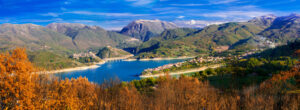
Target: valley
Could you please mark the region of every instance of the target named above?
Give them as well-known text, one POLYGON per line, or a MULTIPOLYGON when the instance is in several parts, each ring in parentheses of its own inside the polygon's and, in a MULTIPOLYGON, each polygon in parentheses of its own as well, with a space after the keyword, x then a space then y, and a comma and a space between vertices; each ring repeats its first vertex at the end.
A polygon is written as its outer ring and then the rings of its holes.
POLYGON ((0 110, 300 110, 300 0, 0 0, 0 110))
MULTIPOLYGON (((1 32, 0 36, 2 42, 0 46, 1 50, 9 50, 15 47, 25 47, 28 52, 30 60, 36 65, 42 69, 49 70, 56 70, 91 65, 94 63, 101 62, 106 59, 117 59, 122 58, 146 60, 155 60, 172 58, 193 57, 204 55, 221 54, 237 54, 241 55, 266 49, 285 44, 289 41, 280 38, 283 37, 276 34, 279 30, 284 31, 289 31, 293 28, 297 28, 297 24, 292 24, 296 26, 278 29, 276 28, 289 24, 297 22, 300 18, 298 14, 292 14, 288 16, 277 17, 273 15, 267 15, 254 18, 246 22, 234 22, 217 25, 211 25, 200 29, 184 28, 180 28, 173 23, 159 20, 138 20, 132 22, 123 28, 120 32, 112 31, 107 31, 97 26, 90 26, 82 24, 70 23, 51 23, 44 27, 42 26, 30 24, 3 24, 0 26, 1 32), (270 33, 275 33, 271 36, 269 36, 270 33)), ((296 40, 299 33, 292 31, 290 34, 295 36, 289 40, 296 40)))

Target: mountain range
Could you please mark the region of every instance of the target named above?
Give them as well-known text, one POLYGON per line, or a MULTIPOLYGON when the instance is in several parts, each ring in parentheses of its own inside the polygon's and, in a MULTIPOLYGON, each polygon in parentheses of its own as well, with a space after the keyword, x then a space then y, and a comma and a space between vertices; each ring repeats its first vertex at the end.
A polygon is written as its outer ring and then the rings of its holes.
POLYGON ((277 17, 272 23, 269 27, 259 34, 261 34, 261 35, 271 39, 276 42, 285 43, 289 41, 292 41, 298 39, 300 34, 300 15, 298 14, 292 14, 288 16, 277 17))
POLYGON ((108 46, 119 47, 126 47, 131 45, 134 46, 135 44, 139 44, 139 40, 115 32, 107 31, 100 27, 96 26, 89 26, 82 24, 61 23, 53 23, 48 25, 47 24, 46 28, 65 35, 71 38, 74 45, 77 48, 81 50, 92 48, 96 48, 108 46))
POLYGON ((140 43, 140 41, 131 37, 123 35, 113 32, 107 31, 97 26, 89 26, 81 24, 59 23, 52 23, 45 27, 37 25, 31 24, 4 24, 0 25, 0 38, 1 48, 7 48, 16 46, 25 47, 28 49, 33 51, 46 49, 47 50, 72 50, 77 51, 84 50, 92 48, 98 48, 108 46, 120 47, 135 46, 140 43))
POLYGON ((169 29, 173 29, 177 28, 176 24, 175 24, 171 22, 162 21, 158 20, 137 20, 132 22, 123 28, 120 32, 122 34, 134 37, 135 38, 139 39, 143 41, 147 41, 151 38, 158 35, 164 31, 164 30, 169 29))
POLYGON ((300 31, 299 26, 300 15, 296 14, 292 14, 287 16, 277 17, 273 15, 267 15, 259 17, 254 18, 246 22, 234 22, 226 23, 218 25, 211 25, 203 28, 203 29, 187 31, 187 30, 183 28, 176 29, 166 30, 159 35, 153 38, 136 48, 136 52, 138 58, 164 57, 189 56, 202 54, 206 54, 215 51, 224 51, 229 49, 234 50, 238 49, 245 51, 245 48, 250 49, 261 47, 269 47, 266 45, 281 45, 299 38, 300 31), (175 31, 170 34, 165 34, 171 32, 169 31, 175 31))
POLYGON ((216 25, 207 26, 201 29, 185 28, 180 28, 171 22, 156 20, 137 20, 130 23, 118 32, 108 31, 98 26, 91 26, 82 24, 70 23, 51 23, 46 26, 42 26, 31 24, 4 24, 0 25, 0 50, 6 50, 18 46, 27 48, 27 50, 37 54, 32 54, 30 58, 39 57, 34 55, 45 55, 38 52, 49 52, 61 56, 61 59, 66 58, 70 55, 77 52, 86 52, 90 50, 99 51, 99 49, 109 46, 116 48, 131 48, 133 53, 138 58, 165 57, 188 56, 193 56, 201 54, 205 54, 216 51, 220 52, 228 50, 242 50, 258 48, 269 48, 269 45, 279 45, 299 39, 300 29, 300 15, 296 14, 290 14, 292 15, 278 17, 271 15, 267 15, 253 18, 247 22, 232 22, 216 25))
POLYGON ((123 35, 116 32, 107 31, 100 27, 96 26, 90 26, 82 24, 62 23, 53 23, 46 26, 42 26, 31 24, 4 24, 0 25, 0 49, 3 51, 11 49, 17 47, 22 47, 26 48, 28 52, 29 58, 37 67, 48 67, 44 69, 55 69, 73 67, 83 65, 85 65, 70 58, 71 55, 75 53, 86 52, 100 49, 104 47, 109 46, 120 48, 135 47, 142 43, 141 41, 132 37, 123 35))
POLYGON ((72 50, 76 49, 76 47, 72 42, 72 38, 51 30, 45 27, 37 25, 31 24, 4 24, 0 25, 0 47, 3 48, 11 48, 16 46, 25 47, 29 50, 31 51, 42 50, 46 49, 47 50, 63 51, 72 50))

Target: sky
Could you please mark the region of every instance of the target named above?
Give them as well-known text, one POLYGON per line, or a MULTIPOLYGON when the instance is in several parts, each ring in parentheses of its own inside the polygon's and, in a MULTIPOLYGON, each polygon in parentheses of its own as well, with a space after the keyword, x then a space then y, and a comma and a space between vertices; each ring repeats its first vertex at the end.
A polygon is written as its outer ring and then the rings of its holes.
POLYGON ((235 22, 246 21, 254 17, 270 14, 273 14, 277 16, 285 16, 294 13, 300 13, 300 0, 0 0, 0 23, 7 23, 18 24, 31 23, 45 26, 46 25, 53 22, 60 23, 80 23, 90 25, 96 25, 109 30, 118 30, 134 20, 144 19, 153 20, 157 19, 176 23, 181 26, 193 26, 191 25, 200 26, 210 24, 215 24, 227 22, 235 22))

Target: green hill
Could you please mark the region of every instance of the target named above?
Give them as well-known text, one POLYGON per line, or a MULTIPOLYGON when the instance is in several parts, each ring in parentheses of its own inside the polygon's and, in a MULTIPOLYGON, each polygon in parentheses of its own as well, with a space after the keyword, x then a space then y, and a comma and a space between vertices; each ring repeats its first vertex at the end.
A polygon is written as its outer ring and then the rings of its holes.
POLYGON ((137 49, 138 56, 136 56, 140 58, 163 57, 167 57, 188 56, 192 56, 201 54, 205 54, 215 50, 215 48, 226 46, 230 46, 239 41, 243 39, 247 39, 254 36, 264 29, 252 23, 225 23, 227 24, 215 25, 209 26, 201 30, 183 29, 168 30, 162 33, 159 37, 151 39, 143 44, 139 47, 137 49))
POLYGON ((245 39, 243 39, 230 46, 230 48, 228 49, 235 50, 246 50, 255 49, 259 49, 274 48, 276 44, 268 39, 264 37, 258 35, 256 36, 245 39))
POLYGON ((31 51, 44 50, 54 51, 57 53, 64 53, 69 52, 76 49, 72 42, 72 39, 62 34, 55 32, 44 27, 32 24, 2 24, 0 27, 0 47, 3 48, 12 48, 17 46, 22 47, 24 47, 31 51))
POLYGON ((122 35, 115 32, 113 32, 107 31, 100 27, 96 26, 90 26, 81 24, 65 23, 53 23, 46 26, 46 27, 50 29, 59 33, 61 33, 72 38, 73 44, 80 50, 84 50, 92 48, 101 48, 106 46, 121 47, 137 46, 140 42, 139 40, 132 38, 128 36, 122 35))
POLYGON ((36 51, 34 52, 28 52, 28 57, 31 62, 37 67, 43 69, 49 70, 53 70, 67 68, 75 67, 79 66, 83 66, 86 64, 83 64, 77 61, 71 59, 66 56, 60 55, 47 51, 36 51))
POLYGON ((142 42, 131 37, 119 34, 119 33, 107 31, 97 26, 89 26, 81 24, 63 23, 53 23, 45 27, 37 25, 31 24, 4 24, 0 25, 0 51, 4 51, 12 49, 18 47, 26 48, 30 56, 30 61, 34 63, 37 66, 48 70, 65 68, 78 66, 85 65, 74 59, 69 58, 71 54, 82 52, 86 52, 90 50, 94 50, 108 46, 123 48, 137 46, 142 42))
MULTIPOLYGON (((98 55, 104 58, 116 57, 128 53, 122 50, 105 49, 104 47, 109 46, 112 48, 126 48, 126 50, 136 54, 136 58, 170 57, 189 56, 197 56, 201 54, 206 54, 225 51, 229 49, 234 51, 239 50, 247 50, 274 47, 275 45, 282 44, 299 39, 300 30, 300 15, 292 14, 288 16, 278 17, 271 15, 257 17, 247 22, 234 22, 217 25, 211 25, 202 29, 176 28, 175 24, 157 20, 140 20, 132 22, 131 24, 127 26, 119 33, 111 31, 107 31, 97 26, 90 26, 82 24, 64 23, 52 23, 45 27, 32 24, 4 24, 0 25, 0 51, 8 50, 18 46, 27 48, 28 51, 35 53, 31 56, 32 62, 35 57, 40 57, 39 53, 34 52, 47 52, 51 55, 70 60, 72 60, 68 57, 74 53, 93 51, 95 52, 103 48, 98 55), (116 50, 116 54, 112 52, 116 50)), ((70 61, 65 60, 53 59, 66 63, 70 61)), ((41 55, 45 58, 50 56, 41 55)), ((47 62, 47 60, 40 60, 43 61, 47 62)), ((68 64, 73 65, 73 63, 68 64)))
POLYGON ((273 15, 269 15, 258 17, 252 19, 247 22, 237 22, 227 23, 219 25, 214 25, 208 26, 200 30, 196 30, 178 29, 168 30, 164 31, 161 35, 151 39, 140 46, 136 48, 137 56, 139 58, 164 57, 191 56, 210 53, 216 51, 234 50, 263 49, 273 47, 276 45, 281 45, 294 40, 299 39, 300 31, 299 32, 300 26, 300 15, 296 14, 292 14, 288 16, 277 17, 273 15))
POLYGON ((99 50, 97 54, 96 55, 101 58, 103 59, 107 58, 122 57, 126 56, 131 55, 131 54, 121 49, 114 48, 109 46, 108 46, 106 47, 105 47, 99 50))

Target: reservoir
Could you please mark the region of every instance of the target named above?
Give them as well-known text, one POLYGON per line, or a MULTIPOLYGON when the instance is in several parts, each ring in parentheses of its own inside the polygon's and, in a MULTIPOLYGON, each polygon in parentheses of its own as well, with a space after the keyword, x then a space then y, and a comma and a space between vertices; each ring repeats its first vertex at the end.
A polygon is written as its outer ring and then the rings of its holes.
POLYGON ((117 78, 122 81, 129 81, 137 79, 137 80, 141 78, 138 77, 144 69, 153 68, 167 64, 181 62, 181 61, 185 61, 187 59, 174 59, 172 60, 158 60, 138 61, 140 60, 130 61, 121 60, 113 61, 109 61, 104 64, 100 65, 100 67, 98 68, 84 70, 69 72, 56 74, 56 76, 57 76, 63 79, 67 78, 71 79, 72 78, 77 78, 81 76, 89 79, 89 81, 94 82, 99 84, 103 82, 105 80, 115 79, 117 78))

